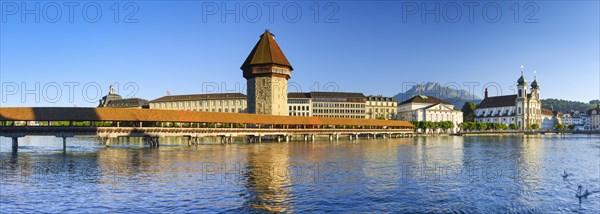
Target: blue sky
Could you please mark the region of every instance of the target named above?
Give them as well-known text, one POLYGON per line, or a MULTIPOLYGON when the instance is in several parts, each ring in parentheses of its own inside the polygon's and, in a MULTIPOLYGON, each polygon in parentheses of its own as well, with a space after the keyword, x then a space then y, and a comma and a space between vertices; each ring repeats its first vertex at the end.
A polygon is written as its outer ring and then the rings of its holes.
POLYGON ((239 67, 266 28, 270 29, 294 68, 290 83, 303 91, 326 90, 361 92, 366 94, 393 96, 414 84, 432 81, 472 90, 468 85, 475 84, 474 93, 483 97, 483 85, 499 85, 502 91, 489 90, 491 95, 514 93, 514 85, 520 74, 520 65, 525 65, 525 79, 532 81, 536 70, 542 98, 557 98, 587 102, 600 96, 599 13, 600 7, 597 1, 572 2, 568 1, 535 2, 531 3, 510 1, 480 2, 473 8, 472 21, 469 20, 469 2, 363 1, 316 2, 312 1, 274 2, 272 15, 265 2, 239 1, 139 1, 129 5, 123 1, 106 1, 89 4, 83 2, 71 8, 62 1, 12 1, 2 1, 0 29, 0 81, 3 85, 0 106, 95 106, 110 84, 116 81, 118 93, 126 97, 134 96, 151 100, 163 96, 169 91, 173 94, 244 91, 245 80, 239 67), (226 9, 234 10, 233 14, 222 14, 226 9), (439 10, 426 14, 438 4, 439 10), (116 7, 120 13, 115 23, 116 7), (102 11, 96 17, 97 5, 102 11), (25 8, 34 12, 22 14, 25 8), (519 11, 519 17, 515 20, 515 11, 519 11), (457 5, 462 15, 457 16, 457 5), (36 2, 40 10, 35 11, 36 2), (235 12, 236 3, 240 9, 235 12))

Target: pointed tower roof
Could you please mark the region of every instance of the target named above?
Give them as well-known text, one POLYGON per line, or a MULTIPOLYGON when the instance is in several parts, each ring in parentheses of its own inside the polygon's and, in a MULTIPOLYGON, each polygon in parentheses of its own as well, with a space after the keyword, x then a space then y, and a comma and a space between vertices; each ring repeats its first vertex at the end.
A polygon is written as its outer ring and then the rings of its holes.
POLYGON ((521 65, 521 75, 519 79, 517 80, 518 86, 525 86, 526 82, 526 81, 523 76, 523 67, 525 66, 521 65))
POLYGON ((539 89, 539 86, 536 79, 535 78, 531 85, 531 88, 535 89, 539 89))
POLYGON ((242 70, 249 67, 257 65, 275 64, 277 65, 288 66, 292 71, 293 69, 291 65, 274 39, 274 35, 269 32, 269 30, 265 30, 265 31, 260 37, 260 39, 254 47, 245 61, 241 67, 242 70))

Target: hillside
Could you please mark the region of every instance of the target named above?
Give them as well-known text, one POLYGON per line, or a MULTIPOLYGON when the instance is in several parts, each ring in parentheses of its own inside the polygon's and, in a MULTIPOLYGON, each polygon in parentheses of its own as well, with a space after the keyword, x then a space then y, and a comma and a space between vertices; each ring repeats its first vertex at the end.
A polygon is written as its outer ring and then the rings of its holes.
POLYGON ((595 103, 599 102, 596 100, 591 101, 588 103, 581 102, 577 101, 571 101, 559 99, 542 99, 542 108, 557 110, 561 112, 565 112, 571 110, 575 110, 584 111, 590 108, 591 108, 595 107, 595 103))

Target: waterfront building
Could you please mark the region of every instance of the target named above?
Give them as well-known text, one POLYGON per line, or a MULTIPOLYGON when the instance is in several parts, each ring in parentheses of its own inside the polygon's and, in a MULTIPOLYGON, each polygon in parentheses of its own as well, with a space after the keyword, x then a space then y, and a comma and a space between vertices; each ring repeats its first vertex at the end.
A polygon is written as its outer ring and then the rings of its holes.
POLYGON ((287 82, 290 77, 293 69, 291 65, 276 42, 273 35, 267 29, 260 37, 260 39, 254 47, 241 67, 243 72, 243 76, 247 81, 247 113, 258 114, 283 115, 288 116, 287 87, 287 82))
POLYGON ((593 108, 588 110, 588 114, 590 117, 590 130, 600 130, 600 104, 597 104, 596 108, 593 108))
POLYGON ((392 97, 376 96, 367 96, 366 107, 366 115, 365 115, 367 119, 377 119, 382 118, 387 119, 391 119, 396 116, 397 108, 398 103, 396 99, 392 97))
POLYGON ((310 94, 312 102, 312 106, 313 116, 320 117, 349 118, 365 118, 366 97, 361 93, 339 92, 311 92, 310 94))
POLYGON ((579 118, 579 122, 578 125, 576 125, 575 129, 579 131, 591 130, 591 119, 590 115, 586 114, 588 113, 584 111, 585 112, 578 112, 580 113, 576 116, 579 118))
POLYGON ((245 113, 247 109, 246 95, 239 93, 219 93, 215 94, 200 94, 178 95, 169 95, 150 101, 150 109, 179 110, 181 110, 211 112, 222 112, 245 113))
POLYGON ((584 112, 576 110, 572 110, 562 115, 562 119, 563 125, 567 126, 569 125, 573 125, 575 130, 580 131, 588 130, 592 130, 594 129, 593 124, 594 115, 593 115, 589 113, 593 113, 595 109, 588 109, 590 110, 584 112))
POLYGON ((541 111, 542 118, 541 127, 542 130, 553 130, 555 124, 561 124, 561 116, 558 111, 554 111, 547 109, 542 108, 541 111))
POLYGON ((530 128, 532 124, 541 125, 542 119, 541 110, 540 89, 536 79, 535 78, 531 85, 531 93, 526 92, 528 90, 525 78, 523 76, 523 70, 521 76, 517 81, 517 94, 512 95, 489 97, 488 94, 487 87, 485 90, 485 97, 475 110, 476 122, 500 122, 508 125, 511 124, 515 124, 520 129, 530 128))
POLYGON ((148 108, 149 104, 148 100, 143 99, 139 98, 129 98, 123 99, 120 95, 116 94, 114 89, 114 85, 111 85, 109 90, 109 94, 108 94, 101 99, 98 107, 124 108, 148 108))
POLYGON ((289 116, 313 116, 312 111, 312 102, 310 93, 288 93, 288 104, 289 116))
POLYGON ((463 122, 463 117, 462 112, 454 107, 454 105, 445 101, 432 96, 417 95, 409 99, 398 104, 398 113, 396 119, 411 121, 428 121, 433 122, 450 121, 454 123, 454 127, 451 131, 455 133, 459 131, 459 124, 463 122))
POLYGON ((569 113, 564 113, 561 117, 561 121, 563 125, 568 126, 573 124, 572 115, 569 113))

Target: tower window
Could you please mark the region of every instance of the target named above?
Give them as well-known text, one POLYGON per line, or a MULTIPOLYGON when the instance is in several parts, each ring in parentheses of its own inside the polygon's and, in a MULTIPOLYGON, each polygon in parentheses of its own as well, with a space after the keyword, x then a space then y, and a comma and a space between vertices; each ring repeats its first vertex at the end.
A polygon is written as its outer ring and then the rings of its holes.
POLYGON ((522 89, 519 89, 518 92, 518 97, 522 97, 522 89))

